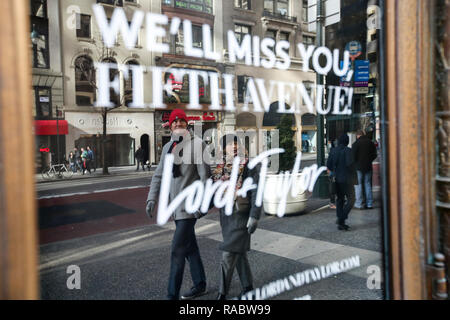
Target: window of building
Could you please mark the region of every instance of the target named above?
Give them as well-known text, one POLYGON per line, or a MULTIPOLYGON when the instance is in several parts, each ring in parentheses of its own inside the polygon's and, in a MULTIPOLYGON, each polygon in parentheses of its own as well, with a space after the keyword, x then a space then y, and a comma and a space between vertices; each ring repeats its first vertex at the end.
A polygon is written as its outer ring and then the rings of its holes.
MULTIPOLYGON (((171 52, 176 54, 179 55, 184 55, 184 37, 183 30, 184 29, 180 28, 174 38, 169 36, 169 39, 171 48, 171 52), (173 40, 170 39, 172 38, 173 40)), ((203 43, 202 28, 201 26, 192 25, 192 46, 195 48, 201 48, 203 47, 203 43)), ((213 32, 210 33, 213 35, 213 32)))
POLYGON ((97 3, 108 4, 108 5, 119 6, 123 6, 123 0, 97 0, 97 3))
POLYGON ((304 45, 313 45, 315 42, 315 37, 304 35, 303 36, 303 41, 302 41, 304 45))
MULTIPOLYGON (((174 103, 189 103, 189 75, 187 74, 183 75, 183 77, 177 78, 174 74, 170 73, 165 73, 165 83, 171 83, 173 91, 171 97, 165 93, 164 102, 169 104, 174 103)), ((204 104, 211 103, 210 87, 209 82, 205 83, 204 79, 200 76, 198 80, 199 94, 199 103, 204 104)))
POLYGON ((49 68, 49 48, 48 29, 47 6, 47 2, 44 0, 35 1, 31 0, 31 23, 30 27, 32 46, 32 64, 34 68, 49 68))
POLYGON ((249 10, 251 9, 251 1, 249 0, 235 0, 234 6, 237 8, 239 8, 249 10))
POLYGON ((30 13, 32 17, 48 18, 47 17, 47 1, 45 0, 30 0, 30 13))
MULTIPOLYGON (((212 14, 212 8, 213 0, 174 0, 174 6, 178 8, 181 8, 193 10, 200 11, 212 14)), ((168 5, 172 5, 171 1, 165 0, 164 4, 168 5)))
POLYGON ((280 32, 280 40, 287 41, 289 42, 289 39, 290 33, 286 32, 280 32))
POLYGON ((268 29, 265 33, 265 38, 270 38, 276 41, 276 32, 277 32, 276 30, 272 30, 268 29))
POLYGON ((264 10, 266 11, 284 16, 288 16, 289 14, 289 0, 264 0, 264 10))
MULTIPOLYGON (((133 74, 131 69, 129 69, 128 72, 128 78, 124 78, 124 103, 127 108, 132 101, 133 99, 133 85, 132 87, 133 79, 133 74)), ((139 65, 138 61, 132 60, 131 60, 126 63, 128 66, 133 65, 139 65)))
MULTIPOLYGON (((270 30, 270 29, 265 32, 265 38, 268 38, 273 39, 276 43, 276 37, 277 31, 275 30, 270 30)), ((275 51, 275 46, 273 46, 272 48, 271 46, 272 51, 275 51)))
POLYGON ((303 22, 308 22, 308 0, 303 0, 302 7, 302 18, 303 22))
MULTIPOLYGON (((119 75, 118 67, 117 62, 114 58, 108 57, 102 60, 103 63, 109 63, 115 65, 115 67, 110 68, 110 81, 113 81, 115 77, 119 75)), ((120 95, 115 92, 113 88, 110 88, 110 101, 114 104, 114 108, 121 105, 120 99, 120 95)))
POLYGON ((243 103, 245 99, 246 92, 247 86, 246 88, 249 77, 248 76, 240 75, 237 78, 238 99, 239 104, 240 103, 243 103))
POLYGON ((51 98, 51 92, 50 88, 46 87, 36 87, 34 88, 35 94, 36 119, 51 119, 52 117, 51 98))
POLYGON ((309 81, 304 81, 303 83, 308 94, 312 99, 312 92, 313 82, 309 81))
MULTIPOLYGON (((280 32, 280 41, 285 41, 289 42, 289 39, 290 33, 286 32, 280 32)), ((282 50, 289 54, 289 49, 284 49, 282 50)))
POLYGON ((91 36, 91 17, 90 15, 82 14, 77 14, 77 27, 76 34, 78 38, 90 38, 91 36))
POLYGON ((81 106, 92 106, 94 102, 95 96, 95 85, 96 85, 94 65, 92 59, 88 56, 84 55, 79 57, 75 60, 75 81, 76 101, 76 105, 81 106))
POLYGON ((247 34, 251 35, 251 27, 246 25, 236 24, 235 25, 234 30, 236 38, 240 44, 242 41, 243 37, 247 34))

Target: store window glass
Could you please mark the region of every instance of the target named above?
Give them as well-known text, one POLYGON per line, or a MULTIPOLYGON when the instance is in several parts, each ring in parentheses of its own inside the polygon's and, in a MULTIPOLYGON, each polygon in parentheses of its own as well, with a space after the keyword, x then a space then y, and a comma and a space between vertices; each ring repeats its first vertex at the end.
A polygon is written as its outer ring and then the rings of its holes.
POLYGON ((381 299, 385 297, 382 203, 383 168, 382 127, 380 47, 382 25, 372 26, 367 19, 375 19, 377 0, 338 0, 340 21, 322 27, 321 31, 308 23, 307 1, 270 0, 258 1, 199 0, 79 1, 32 1, 30 13, 30 44, 33 106, 36 143, 36 183, 39 226, 39 270, 41 299, 132 299, 161 300, 181 297, 210 301, 219 298, 257 300, 322 300, 381 299), (185 228, 195 233, 195 260, 182 255, 188 241, 181 229, 185 228), (196 279, 186 270, 184 276, 172 266, 178 261, 188 261, 196 279), (58 161, 64 173, 49 171, 58 161), (201 154, 198 159, 195 146, 200 146, 201 154), (230 266, 237 262, 236 273, 230 266), (183 149, 193 141, 192 149, 183 149))

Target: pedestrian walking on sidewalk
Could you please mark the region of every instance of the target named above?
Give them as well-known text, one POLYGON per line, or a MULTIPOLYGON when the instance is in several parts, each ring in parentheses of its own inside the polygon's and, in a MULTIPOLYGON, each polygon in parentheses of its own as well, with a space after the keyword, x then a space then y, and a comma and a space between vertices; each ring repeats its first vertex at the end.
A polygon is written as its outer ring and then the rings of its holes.
POLYGON ((96 170, 96 161, 95 156, 93 150, 89 147, 91 146, 87 146, 87 148, 88 164, 90 169, 93 169, 94 173, 96 170))
POLYGON ((355 173, 352 151, 348 146, 349 142, 349 138, 347 134, 342 134, 338 140, 338 145, 330 154, 327 161, 327 169, 335 173, 336 185, 336 191, 337 197, 336 204, 337 222, 339 230, 348 230, 351 228, 344 223, 347 220, 349 213, 353 207, 355 199, 354 194, 354 185, 357 184, 356 171, 355 173))
POLYGON ((80 170, 81 173, 83 173, 82 162, 81 156, 81 152, 79 151, 77 147, 75 147, 74 150, 75 160, 76 164, 76 168, 80 170))
MULTIPOLYGON (((164 165, 167 153, 175 156, 169 194, 169 201, 173 200, 180 192, 199 179, 204 183, 211 176, 210 165, 203 160, 203 151, 205 147, 201 139, 192 134, 187 130, 188 120, 184 111, 180 109, 174 109, 170 115, 169 120, 169 125, 171 132, 171 140, 163 148, 160 162, 152 178, 151 184, 147 199, 146 212, 148 216, 152 216, 159 195, 164 165), (200 150, 201 154, 193 153, 198 149, 194 146, 201 146, 200 150)), ((189 292, 182 294, 181 299, 190 299, 206 294, 206 277, 194 229, 197 219, 203 216, 200 212, 193 214, 186 213, 184 201, 174 210, 173 217, 176 227, 172 242, 168 289, 168 300, 176 300, 180 298, 180 290, 182 283, 186 259, 189 263, 192 280, 194 285, 189 292)))
POLYGON ((356 170, 358 183, 355 187, 356 200, 355 204, 355 208, 359 209, 363 209, 364 194, 365 196, 366 209, 373 209, 372 180, 372 163, 377 157, 377 150, 375 145, 362 130, 358 130, 356 135, 357 139, 352 145, 352 149, 356 170), (362 192, 364 187, 364 193, 362 192))
POLYGON ((82 173, 83 175, 87 172, 85 171, 88 171, 90 175, 91 173, 88 162, 88 155, 87 150, 84 150, 84 148, 81 148, 81 157, 83 165, 82 164, 83 169, 82 173))
POLYGON ((137 164, 136 172, 137 171, 138 171, 140 166, 142 166, 142 170, 145 171, 144 164, 144 157, 145 159, 144 150, 140 147, 142 146, 138 146, 138 148, 136 152, 135 153, 135 157, 137 164))
POLYGON ((68 160, 70 168, 73 172, 74 174, 76 171, 76 163, 75 156, 73 152, 70 152, 68 156, 68 160))
MULTIPOLYGON (((220 266, 221 274, 218 300, 225 300, 230 287, 234 269, 236 269, 240 279, 241 285, 241 296, 253 289, 253 279, 247 254, 250 249, 251 234, 256 230, 259 218, 261 217, 262 206, 258 207, 255 203, 257 193, 257 189, 251 189, 245 198, 240 196, 235 195, 233 211, 231 215, 226 215, 225 208, 220 208, 220 222, 223 239, 220 249, 222 252, 222 258, 220 266)), ((225 181, 229 180, 231 175, 234 160, 237 155, 240 159, 238 177, 236 185, 236 192, 241 188, 244 180, 248 177, 252 178, 254 184, 258 185, 260 166, 255 167, 251 170, 248 169, 248 154, 238 136, 233 134, 229 134, 222 137, 223 162, 219 163, 213 173, 213 180, 216 181, 220 180, 225 181)))

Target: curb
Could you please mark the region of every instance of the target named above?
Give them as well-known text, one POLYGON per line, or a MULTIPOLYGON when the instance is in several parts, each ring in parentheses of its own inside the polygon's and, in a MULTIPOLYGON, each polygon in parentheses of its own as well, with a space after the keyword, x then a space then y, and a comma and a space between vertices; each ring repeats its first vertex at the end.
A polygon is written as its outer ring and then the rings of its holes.
MULTIPOLYGON (((109 174, 105 175, 101 173, 99 174, 90 175, 88 174, 84 176, 78 176, 73 175, 71 178, 65 179, 64 178, 60 179, 59 178, 55 179, 43 180, 42 178, 38 179, 35 179, 35 183, 38 184, 42 184, 55 182, 66 181, 75 181, 87 179, 95 179, 104 177, 123 176, 137 176, 141 175, 142 172, 137 173, 137 172, 112 173, 111 174, 111 171, 109 174)), ((156 170, 153 169, 149 171, 145 171, 145 173, 152 173, 156 170)))

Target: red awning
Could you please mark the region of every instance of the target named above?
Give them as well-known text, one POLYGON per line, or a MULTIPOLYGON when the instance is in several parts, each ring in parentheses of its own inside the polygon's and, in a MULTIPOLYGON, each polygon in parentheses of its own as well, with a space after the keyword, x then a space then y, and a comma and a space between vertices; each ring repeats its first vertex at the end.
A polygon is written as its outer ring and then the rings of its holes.
POLYGON ((67 135, 68 133, 68 124, 67 120, 35 120, 35 135, 67 135))

